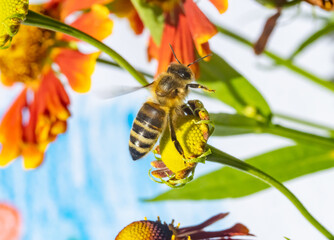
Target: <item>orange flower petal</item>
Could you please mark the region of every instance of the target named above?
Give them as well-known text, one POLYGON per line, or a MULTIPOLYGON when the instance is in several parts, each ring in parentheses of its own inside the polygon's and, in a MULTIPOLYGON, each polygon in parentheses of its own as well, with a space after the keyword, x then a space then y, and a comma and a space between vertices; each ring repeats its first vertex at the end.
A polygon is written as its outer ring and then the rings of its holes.
MULTIPOLYGON (((204 44, 199 44, 195 42, 195 45, 198 52, 200 56, 205 56, 211 53, 211 50, 208 42, 202 43, 204 44)), ((205 61, 209 61, 211 58, 211 56, 209 56, 203 59, 205 61)))
POLYGON ((211 2, 217 9, 221 14, 225 12, 227 10, 228 6, 228 0, 210 0, 211 2))
POLYGON ((163 33, 160 45, 158 61, 159 62, 158 67, 157 74, 161 73, 166 71, 173 58, 173 55, 171 50, 169 46, 169 44, 173 44, 176 30, 176 28, 171 22, 167 16, 167 18, 164 27, 163 33))
POLYGON ((125 17, 128 18, 131 27, 134 31, 137 34, 141 34, 144 28, 144 26, 138 14, 131 1, 132 0, 114 0, 110 2, 109 1, 108 7, 109 11, 114 14, 118 17, 121 18, 125 17))
POLYGON ((63 20, 70 14, 76 11, 90 8, 92 5, 97 4, 104 4, 110 1, 111 0, 66 0, 66 1, 64 0, 61 13, 61 19, 63 20))
POLYGON ((19 236, 21 225, 21 223, 20 216, 17 210, 13 207, 3 203, 1 203, 0 206, 0 240, 16 240, 20 237, 19 236))
POLYGON ((35 98, 39 105, 39 109, 37 110, 39 114, 44 114, 46 107, 49 112, 51 116, 54 116, 62 120, 66 120, 70 115, 69 110, 68 112, 67 106, 69 105, 70 101, 66 92, 63 86, 58 78, 57 78, 51 69, 47 74, 45 74, 42 80, 40 87, 36 93, 35 98))
MULTIPOLYGON (((190 30, 195 43, 196 43, 196 47, 199 46, 204 43, 208 42, 209 39, 217 33, 217 29, 215 27, 208 19, 192 0, 185 0, 184 5, 185 13, 189 27, 190 30)), ((200 56, 204 56, 203 53, 202 49, 197 49, 200 55, 200 56)))
MULTIPOLYGON (((60 127, 55 127, 59 121, 66 121, 70 114, 67 108, 69 103, 69 99, 63 86, 60 81, 55 75, 53 71, 50 69, 43 77, 39 87, 34 94, 34 101, 29 105, 30 114, 30 118, 27 126, 24 127, 24 143, 22 151, 22 154, 24 158, 24 167, 27 169, 36 168, 42 163, 45 149, 49 143, 55 140, 57 134, 61 133, 60 127)), ((67 129, 62 126, 62 130, 67 129)))
POLYGON ((26 89, 24 89, 4 116, 1 122, 0 127, 0 141, 2 144, 2 148, 0 154, 0 166, 4 166, 19 156, 21 151, 22 137, 22 110, 26 105, 26 89))
POLYGON ((16 82, 8 78, 3 74, 0 75, 2 76, 0 76, 2 84, 8 87, 13 86, 13 84, 16 82))
POLYGON ((65 132, 67 128, 67 124, 66 121, 56 121, 56 122, 52 124, 50 133, 53 135, 57 135, 65 132))
MULTIPOLYGON (((88 12, 83 14, 71 24, 71 26, 80 30, 94 37, 100 41, 104 39, 112 33, 113 23, 113 21, 109 19, 109 12, 107 8, 101 5, 96 4, 92 6, 91 11, 88 12)), ((78 39, 71 37, 67 35, 63 35, 62 37, 64 40, 73 41, 78 41, 78 39)))
POLYGON ((94 70, 97 57, 98 57, 99 53, 88 54, 88 55, 80 53, 79 51, 67 49, 62 49, 55 58, 55 62, 59 65, 61 71, 67 78, 69 83, 73 90, 78 91, 76 92, 83 93, 89 91, 91 84, 91 76, 94 70))
MULTIPOLYGON (((180 47, 182 61, 180 62, 186 65, 195 61, 195 54, 193 41, 191 33, 188 27, 187 21, 186 17, 182 14, 179 15, 179 20, 177 32, 179 33, 179 40, 181 44, 180 47)), ((191 64, 191 68, 195 69, 196 64, 192 65, 191 64)))
POLYGON ((151 61, 154 57, 154 59, 158 59, 159 55, 159 48, 155 43, 152 37, 150 36, 147 50, 148 60, 149 61, 151 61))
POLYGON ((23 165, 24 169, 28 170, 36 168, 41 165, 42 161, 43 163, 44 153, 45 149, 42 150, 38 149, 37 145, 33 144, 28 144, 30 145, 25 146, 23 150, 22 151, 23 161, 23 165))
POLYGON ((135 33, 136 34, 138 35, 142 33, 144 29, 144 27, 143 23, 140 18, 137 12, 135 10, 127 17, 129 21, 131 27, 135 33))

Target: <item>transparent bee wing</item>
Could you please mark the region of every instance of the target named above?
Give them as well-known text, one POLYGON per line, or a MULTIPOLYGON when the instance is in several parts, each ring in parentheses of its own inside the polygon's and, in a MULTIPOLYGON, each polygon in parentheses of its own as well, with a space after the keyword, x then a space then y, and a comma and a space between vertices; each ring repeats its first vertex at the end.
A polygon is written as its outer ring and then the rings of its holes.
POLYGON ((105 99, 109 99, 125 95, 142 89, 150 87, 152 83, 151 83, 144 86, 134 86, 136 87, 128 86, 114 86, 106 88, 100 89, 95 89, 94 92, 99 98, 105 99))

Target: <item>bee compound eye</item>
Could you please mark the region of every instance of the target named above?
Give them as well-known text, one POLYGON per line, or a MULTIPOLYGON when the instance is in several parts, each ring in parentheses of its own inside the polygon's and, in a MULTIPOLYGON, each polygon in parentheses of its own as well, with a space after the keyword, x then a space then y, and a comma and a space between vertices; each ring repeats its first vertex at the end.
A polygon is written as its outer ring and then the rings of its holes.
POLYGON ((189 80, 191 78, 191 74, 186 70, 188 69, 181 69, 178 73, 178 74, 180 77, 181 78, 185 80, 189 80))

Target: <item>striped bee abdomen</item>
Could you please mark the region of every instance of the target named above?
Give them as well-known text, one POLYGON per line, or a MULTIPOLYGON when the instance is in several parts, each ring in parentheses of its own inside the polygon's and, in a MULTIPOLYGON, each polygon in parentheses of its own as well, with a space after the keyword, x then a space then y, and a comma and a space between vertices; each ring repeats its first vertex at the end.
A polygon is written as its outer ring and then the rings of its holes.
POLYGON ((136 160, 141 158, 149 152, 155 144, 159 137, 161 133, 165 123, 166 119, 166 112, 161 107, 161 106, 152 102, 146 102, 139 111, 135 119, 130 133, 129 149, 133 160, 136 160))

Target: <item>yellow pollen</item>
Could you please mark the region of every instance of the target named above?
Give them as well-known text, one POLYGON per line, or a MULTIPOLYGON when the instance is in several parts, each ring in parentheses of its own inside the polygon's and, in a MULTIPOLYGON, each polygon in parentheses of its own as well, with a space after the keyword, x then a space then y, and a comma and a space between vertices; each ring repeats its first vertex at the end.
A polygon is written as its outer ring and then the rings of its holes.
POLYGON ((1 0, 0 3, 0 48, 7 48, 10 44, 12 37, 18 32, 20 25, 21 22, 24 21, 28 10, 28 0, 1 0))
MULTIPOLYGON (((2 74, 2 82, 6 85, 10 85, 16 82, 22 82, 27 84, 36 85, 36 80, 38 81, 43 68, 43 66, 47 58, 49 49, 54 43, 54 33, 50 31, 28 26, 22 26, 19 32, 13 40, 12 45, 7 49, 0 51, 0 70, 2 74)), ((31 7, 36 11, 40 10, 41 6, 35 6, 31 7)))

